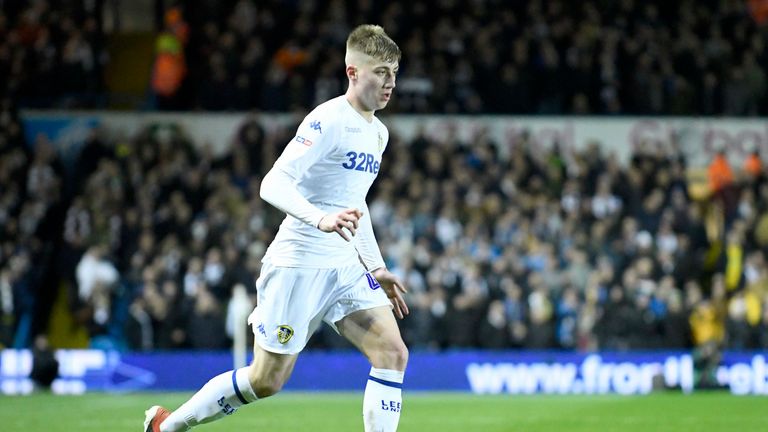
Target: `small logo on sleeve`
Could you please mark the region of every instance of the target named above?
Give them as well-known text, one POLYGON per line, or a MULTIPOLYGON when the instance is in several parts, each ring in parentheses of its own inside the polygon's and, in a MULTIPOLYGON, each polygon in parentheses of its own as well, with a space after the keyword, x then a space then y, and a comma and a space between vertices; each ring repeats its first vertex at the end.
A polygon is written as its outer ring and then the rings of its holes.
POLYGON ((294 330, 288 325, 278 325, 276 333, 278 341, 282 344, 286 344, 290 340, 294 334, 294 330))
POLYGON ((306 146, 312 146, 313 144, 314 143, 310 140, 301 136, 298 136, 298 135, 293 139, 297 142, 306 146))
POLYGON ((322 133, 320 121, 311 121, 309 125, 311 129, 318 131, 321 133, 322 133))

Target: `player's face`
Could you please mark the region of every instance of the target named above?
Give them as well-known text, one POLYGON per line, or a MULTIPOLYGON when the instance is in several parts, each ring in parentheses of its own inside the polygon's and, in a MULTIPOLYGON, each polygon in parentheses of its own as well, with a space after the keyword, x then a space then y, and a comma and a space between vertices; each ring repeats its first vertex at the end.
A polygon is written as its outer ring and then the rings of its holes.
POLYGON ((392 96, 393 91, 396 85, 396 75, 399 69, 399 62, 385 62, 374 60, 358 68, 357 85, 357 92, 358 98, 361 104, 366 111, 372 111, 383 109, 387 104, 392 96))

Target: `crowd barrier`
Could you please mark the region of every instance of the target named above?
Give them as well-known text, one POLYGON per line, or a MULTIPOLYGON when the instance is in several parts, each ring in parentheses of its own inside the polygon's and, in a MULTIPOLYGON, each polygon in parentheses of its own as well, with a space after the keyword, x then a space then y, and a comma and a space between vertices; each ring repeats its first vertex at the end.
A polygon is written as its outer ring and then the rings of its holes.
MULTIPOLYGON (((411 352, 404 389, 420 391, 455 391, 482 394, 647 394, 655 389, 672 388, 685 392, 697 391, 697 372, 691 353, 682 351, 615 353, 532 352, 527 351, 452 351, 440 353, 411 352)), ((214 375, 231 369, 233 361, 231 352, 173 352, 129 353, 95 350, 57 350, 55 355, 59 362, 59 377, 53 382, 52 391, 59 394, 79 394, 87 392, 181 391, 196 390, 214 375)), ((298 391, 358 390, 364 387, 369 367, 363 356, 356 352, 331 352, 309 351, 300 355, 294 373, 284 389, 298 391)), ((719 385, 735 394, 768 394, 768 367, 763 353, 725 352, 718 367, 713 371, 719 385)), ((25 394, 34 391, 34 385, 28 377, 32 369, 33 355, 30 350, 0 350, 0 388, 3 394, 25 394)))

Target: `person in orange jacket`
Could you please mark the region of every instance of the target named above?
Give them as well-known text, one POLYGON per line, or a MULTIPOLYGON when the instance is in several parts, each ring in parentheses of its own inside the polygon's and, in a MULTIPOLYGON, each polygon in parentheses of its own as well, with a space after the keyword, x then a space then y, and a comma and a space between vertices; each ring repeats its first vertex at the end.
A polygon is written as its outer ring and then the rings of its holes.
POLYGON ((732 169, 728 161, 724 150, 720 150, 714 157, 708 168, 708 174, 710 190, 713 195, 723 191, 727 187, 733 184, 734 180, 734 177, 732 169))

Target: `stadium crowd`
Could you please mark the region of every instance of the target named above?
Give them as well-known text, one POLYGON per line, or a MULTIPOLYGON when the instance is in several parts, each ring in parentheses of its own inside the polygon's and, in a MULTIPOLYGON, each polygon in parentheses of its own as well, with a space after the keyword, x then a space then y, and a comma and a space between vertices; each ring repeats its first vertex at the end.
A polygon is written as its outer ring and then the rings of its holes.
MULTIPOLYGON (((157 17, 158 55, 152 83, 160 107, 169 109, 303 111, 343 91, 345 84, 342 71, 344 37, 356 22, 380 22, 401 46, 404 52, 398 83, 398 96, 388 110, 405 113, 445 113, 733 115, 767 115, 766 73, 768 59, 763 16, 750 9, 750 1, 718 0, 669 2, 661 0, 583 1, 421 1, 323 0, 288 2, 276 0, 233 0, 216 2, 188 0, 165 3, 178 6, 162 19, 157 17), (179 55, 183 65, 175 65, 171 57, 161 55, 165 49, 179 55), (171 75, 163 83, 154 80, 164 71, 171 75)), ((109 61, 102 21, 106 18, 104 3, 72 0, 4 1, 0 18, 0 84, 25 106, 80 107, 108 106, 109 99, 102 72, 109 61)))
MULTIPOLYGON (((582 151, 541 147, 522 132, 505 153, 481 131, 467 143, 451 137, 439 141, 422 135, 406 143, 394 135, 382 165, 381 179, 369 198, 371 215, 388 266, 407 282, 412 314, 402 322, 404 337, 413 348, 559 348, 572 350, 677 348, 712 343, 733 349, 768 348, 768 206, 768 186, 761 160, 752 158, 753 171, 727 165, 711 172, 713 194, 693 198, 683 159, 671 143, 650 143, 637 149, 627 167, 602 152, 598 143, 582 151)), ((255 116, 243 124, 229 153, 216 157, 172 125, 159 124, 123 140, 94 130, 69 172, 42 135, 30 152, 15 135, 3 132, 0 149, 2 251, 0 271, 3 305, 3 344, 10 345, 23 317, 34 317, 29 335, 42 330, 60 279, 69 289, 71 314, 88 328, 94 344, 132 349, 223 348, 229 344, 227 307, 234 286, 242 284, 252 296, 260 260, 283 215, 265 205, 257 195, 261 178, 293 131, 290 126, 267 135, 255 116)), ((344 347, 344 342, 330 334, 319 334, 313 343, 317 347, 344 347)), ((1 118, 18 131, 18 120, 6 110, 1 118)))
MULTIPOLYGON (((522 132, 505 152, 480 131, 472 140, 393 137, 368 204, 388 266, 406 280, 412 313, 402 324, 405 341, 415 349, 473 348, 650 349, 716 345, 733 349, 768 349, 768 184, 760 153, 749 159, 751 165, 731 167, 725 158, 712 162, 710 194, 693 195, 685 161, 673 143, 645 143, 624 166, 597 143, 587 149, 543 148, 522 132)), ((0 20, 0 259, 0 346, 29 346, 34 336, 46 331, 60 285, 68 292, 67 305, 77 324, 87 327, 92 345, 135 350, 227 347, 233 323, 227 307, 234 287, 242 284, 253 298, 260 260, 282 216, 258 197, 260 179, 295 129, 266 134, 256 114, 242 125, 229 153, 218 157, 173 124, 157 124, 127 138, 93 130, 75 161, 64 161, 44 135, 25 140, 18 107, 103 107, 105 92, 99 72, 107 60, 99 21, 75 2, 4 2, 0 20)), ((225 2, 181 2, 190 31, 186 46, 188 75, 171 106, 207 110, 301 111, 343 90, 342 77, 334 75, 342 61, 343 38, 352 24, 377 18, 405 50, 396 96, 388 112, 419 113, 634 114, 766 115, 765 71, 768 60, 764 34, 740 1, 660 2, 504 2, 342 1, 290 2, 241 0, 225 2)), ((314 338, 313 347, 344 347, 344 342, 328 332, 314 338)))

